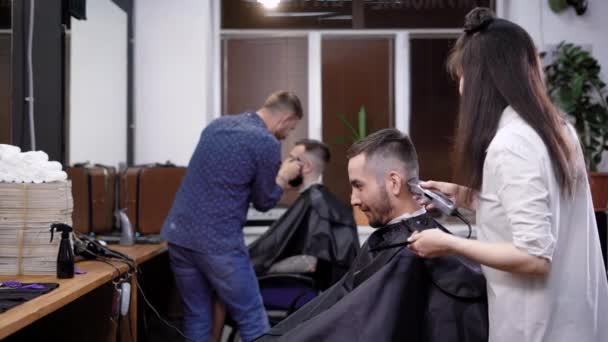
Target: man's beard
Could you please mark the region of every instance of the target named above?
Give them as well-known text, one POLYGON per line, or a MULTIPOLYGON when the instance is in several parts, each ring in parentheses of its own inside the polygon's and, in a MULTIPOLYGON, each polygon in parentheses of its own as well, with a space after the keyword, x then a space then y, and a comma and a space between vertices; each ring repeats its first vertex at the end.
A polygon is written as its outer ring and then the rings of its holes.
POLYGON ((373 214, 369 218, 369 224, 371 227, 378 228, 383 226, 387 223, 391 213, 392 213, 393 209, 390 204, 389 197, 385 188, 381 188, 378 199, 374 205, 375 206, 367 206, 370 214, 373 214))
POLYGON ((283 130, 274 132, 274 135, 277 140, 281 141, 286 139, 288 135, 288 132, 282 131, 283 130))
POLYGON ((288 183, 291 187, 296 188, 303 184, 303 175, 301 174, 295 178, 290 180, 288 183))

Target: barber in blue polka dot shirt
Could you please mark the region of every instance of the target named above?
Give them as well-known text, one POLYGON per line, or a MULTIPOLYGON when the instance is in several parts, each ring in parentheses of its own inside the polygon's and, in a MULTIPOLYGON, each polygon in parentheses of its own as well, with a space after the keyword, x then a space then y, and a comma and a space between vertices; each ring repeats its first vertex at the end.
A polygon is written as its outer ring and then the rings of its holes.
POLYGON ((251 341, 269 330, 268 320, 262 301, 256 277, 250 262, 242 231, 250 201, 257 210, 265 211, 274 207, 290 181, 299 175, 302 167, 299 161, 289 159, 281 164, 280 143, 295 127, 303 115, 301 104, 297 96, 289 92, 279 91, 270 95, 259 111, 224 116, 215 120, 205 128, 189 164, 188 169, 162 230, 162 235, 169 243, 170 261, 183 302, 185 334, 193 341, 210 341, 212 321, 212 295, 214 291, 221 298, 232 318, 237 321, 242 338, 245 342, 251 341))

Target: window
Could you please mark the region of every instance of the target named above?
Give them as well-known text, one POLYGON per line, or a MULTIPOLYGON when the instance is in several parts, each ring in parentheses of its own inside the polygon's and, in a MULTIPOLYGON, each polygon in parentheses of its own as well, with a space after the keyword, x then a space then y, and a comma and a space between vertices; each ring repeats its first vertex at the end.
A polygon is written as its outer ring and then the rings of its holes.
POLYGON ((346 204, 350 203, 350 186, 348 180, 346 152, 352 143, 351 130, 339 119, 341 113, 352 126, 358 127, 358 113, 364 106, 366 114, 366 130, 368 134, 380 129, 394 126, 393 83, 393 38, 345 37, 326 37, 322 42, 322 113, 323 141, 330 146, 331 162, 324 175, 324 184, 346 204))
MULTIPOLYGON (((308 73, 307 42, 306 38, 231 38, 223 40, 223 114, 237 114, 249 110, 255 111, 261 106, 268 95, 272 92, 280 89, 293 91, 301 100, 305 116, 286 140, 282 142, 282 155, 285 159, 297 140, 308 137, 307 111, 308 97, 308 73)), ((297 197, 297 193, 286 192, 280 203, 289 204, 297 197)))
POLYGON ((410 135, 416 147, 419 158, 421 178, 446 181, 452 180, 453 173, 452 162, 452 149, 457 117, 459 100, 458 85, 456 81, 452 80, 446 70, 445 64, 450 50, 456 39, 416 38, 410 41, 411 108, 410 135))

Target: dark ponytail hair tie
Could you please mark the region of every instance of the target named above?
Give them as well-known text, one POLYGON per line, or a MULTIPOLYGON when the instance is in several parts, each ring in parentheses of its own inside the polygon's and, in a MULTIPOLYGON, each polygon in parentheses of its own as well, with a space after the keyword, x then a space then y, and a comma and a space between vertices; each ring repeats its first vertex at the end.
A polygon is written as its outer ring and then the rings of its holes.
POLYGON ((484 30, 493 22, 495 18, 494 13, 490 9, 486 8, 479 7, 474 9, 467 14, 465 18, 464 31, 467 35, 471 35, 477 32, 480 32, 484 30))
POLYGON ((464 31, 467 35, 471 35, 477 32, 480 32, 486 29, 494 20, 495 19, 491 18, 478 25, 471 27, 466 27, 465 26, 464 31))

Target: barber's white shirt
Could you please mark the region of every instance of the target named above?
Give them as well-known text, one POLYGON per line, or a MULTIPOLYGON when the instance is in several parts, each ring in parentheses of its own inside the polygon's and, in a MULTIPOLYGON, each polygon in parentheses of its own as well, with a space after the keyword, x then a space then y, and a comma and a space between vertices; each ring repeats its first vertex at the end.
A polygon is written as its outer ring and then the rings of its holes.
POLYGON ((490 323, 490 342, 608 342, 608 287, 598 237, 598 233, 582 154, 574 130, 569 126, 571 142, 579 148, 576 163, 579 170, 573 196, 562 196, 556 179, 548 152, 539 135, 511 108, 507 107, 503 113, 497 133, 488 147, 486 159, 483 168, 483 184, 478 203, 477 214, 478 240, 497 242, 512 241, 516 247, 530 254, 540 256, 551 260, 551 270, 547 277, 533 277, 504 272, 487 267, 483 268, 487 281, 490 323))

